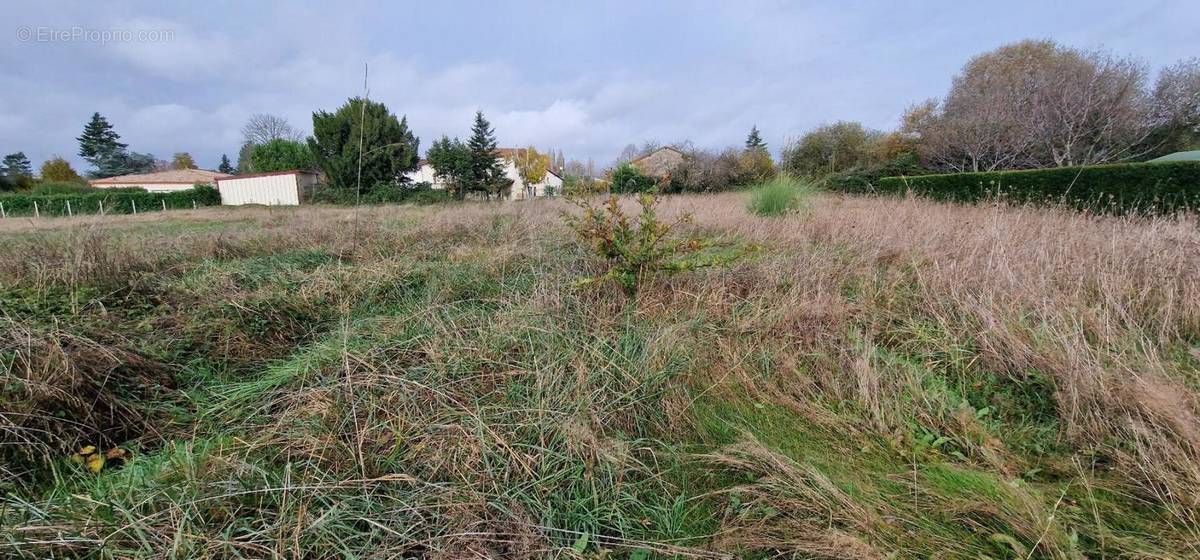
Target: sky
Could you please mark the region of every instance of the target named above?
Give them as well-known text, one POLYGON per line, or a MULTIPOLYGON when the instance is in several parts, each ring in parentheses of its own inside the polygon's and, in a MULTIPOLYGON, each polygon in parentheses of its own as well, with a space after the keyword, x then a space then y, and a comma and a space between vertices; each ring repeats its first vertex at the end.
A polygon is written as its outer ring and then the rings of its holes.
POLYGON ((500 145, 562 150, 568 158, 608 165, 628 143, 690 141, 698 147, 717 148, 740 144, 754 124, 774 151, 816 125, 852 119, 877 129, 892 129, 909 104, 946 93, 953 77, 971 56, 1023 39, 1052 39, 1071 47, 1104 49, 1144 61, 1152 77, 1159 68, 1200 53, 1200 1, 1126 2, 823 2, 662 0, 361 2, 346 0, 334 3, 278 2, 58 2, 44 1, 7 4, 0 28, 0 154, 22 151, 37 165, 54 154, 66 157, 82 172, 76 138, 93 112, 104 114, 131 149, 169 159, 174 152, 190 152, 202 168, 215 168, 223 153, 236 160, 243 125, 251 113, 279 114, 308 134, 313 110, 332 110, 363 91, 363 66, 369 66, 369 96, 406 118, 424 150, 441 135, 467 137, 475 110, 482 110, 495 127, 500 145))

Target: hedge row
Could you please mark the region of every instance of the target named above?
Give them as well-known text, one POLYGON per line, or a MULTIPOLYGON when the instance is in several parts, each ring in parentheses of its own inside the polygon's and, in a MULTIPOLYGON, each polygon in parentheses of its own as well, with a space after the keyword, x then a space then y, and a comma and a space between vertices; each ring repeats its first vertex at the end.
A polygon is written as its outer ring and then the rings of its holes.
POLYGON ((944 201, 971 203, 987 200, 999 200, 1020 204, 1063 204, 1082 210, 1119 214, 1150 214, 1200 210, 1200 162, 1137 163, 1015 171, 927 175, 914 177, 886 177, 876 183, 878 192, 900 194, 910 191, 917 195, 944 201))
POLYGON ((163 210, 164 202, 167 209, 190 209, 196 206, 220 205, 219 191, 212 186, 199 184, 188 190, 162 193, 121 191, 117 192, 101 190, 71 194, 38 195, 30 194, 14 194, 0 195, 0 201, 7 216, 60 216, 88 214, 99 214, 102 206, 105 214, 132 214, 136 205, 137 213, 163 210), (71 208, 68 213, 68 201, 71 208))
POLYGON ((434 189, 427 183, 391 185, 379 185, 362 194, 360 199, 356 191, 349 189, 341 189, 325 186, 314 189, 306 202, 312 203, 342 205, 369 204, 402 204, 409 203, 419 205, 435 204, 454 201, 453 195, 444 189, 434 189))

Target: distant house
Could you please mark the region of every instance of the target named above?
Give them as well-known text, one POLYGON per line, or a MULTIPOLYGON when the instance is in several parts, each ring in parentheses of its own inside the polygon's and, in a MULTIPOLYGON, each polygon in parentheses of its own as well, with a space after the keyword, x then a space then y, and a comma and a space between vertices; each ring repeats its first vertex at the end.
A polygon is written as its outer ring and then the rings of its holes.
POLYGON ((684 162, 685 156, 683 152, 672 147, 666 146, 657 149, 639 158, 633 160, 629 163, 640 170, 644 174, 654 177, 663 177, 669 174, 672 169, 684 162))
POLYGON ((157 172, 110 177, 88 181, 91 186, 98 188, 139 187, 151 192, 169 192, 189 189, 196 184, 206 184, 214 186, 218 179, 231 177, 231 175, 212 171, 196 169, 172 169, 157 172))
MULTIPOLYGON (((504 165, 505 176, 514 182, 506 198, 508 200, 523 200, 552 195, 562 194, 563 180, 556 172, 547 170, 545 178, 539 183, 527 185, 521 177, 516 164, 517 160, 525 155, 525 148, 498 148, 497 153, 504 165)), ((447 187, 446 183, 436 175, 436 171, 427 161, 422 159, 417 170, 406 174, 408 178, 414 182, 423 182, 428 183, 435 189, 443 189, 447 187)))

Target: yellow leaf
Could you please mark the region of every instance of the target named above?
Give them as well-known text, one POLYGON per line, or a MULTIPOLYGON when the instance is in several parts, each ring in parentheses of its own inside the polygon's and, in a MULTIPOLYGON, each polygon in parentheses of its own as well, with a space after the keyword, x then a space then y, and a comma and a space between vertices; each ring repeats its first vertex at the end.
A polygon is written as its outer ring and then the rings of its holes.
POLYGON ((105 463, 105 459, 103 455, 97 453, 90 455, 87 459, 87 467, 94 473, 99 473, 103 468, 105 463))
POLYGON ((96 447, 91 445, 80 448, 79 455, 83 456, 87 456, 96 453, 96 447))

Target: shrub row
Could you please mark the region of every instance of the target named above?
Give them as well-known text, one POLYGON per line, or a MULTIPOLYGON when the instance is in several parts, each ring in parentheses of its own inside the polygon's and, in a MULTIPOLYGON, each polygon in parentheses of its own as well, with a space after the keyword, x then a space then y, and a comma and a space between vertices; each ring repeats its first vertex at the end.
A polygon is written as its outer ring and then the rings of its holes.
POLYGON ((97 189, 70 194, 31 194, 25 193, 0 195, 0 201, 7 216, 61 216, 87 214, 99 214, 102 206, 105 214, 132 214, 136 205, 136 212, 149 212, 162 210, 164 206, 168 209, 189 209, 195 206, 220 205, 220 194, 213 186, 198 184, 188 190, 160 193, 140 191, 97 189), (68 213, 68 201, 71 208, 68 213))
POLYGON ((326 185, 314 189, 307 202, 342 205, 353 205, 359 202, 366 204, 399 204, 408 203, 420 205, 434 204, 453 201, 455 197, 451 193, 443 189, 434 189, 427 183, 415 184, 380 184, 363 193, 360 200, 355 190, 331 187, 326 185))
POLYGON ((971 203, 987 200, 1000 200, 1020 204, 1063 204, 1083 210, 1119 214, 1133 213, 1140 214, 1168 213, 1200 209, 1200 162, 1171 162, 1167 163, 1137 163, 1015 171, 927 175, 915 177, 889 177, 881 179, 875 185, 878 192, 900 194, 910 191, 917 195, 944 201, 971 203))

